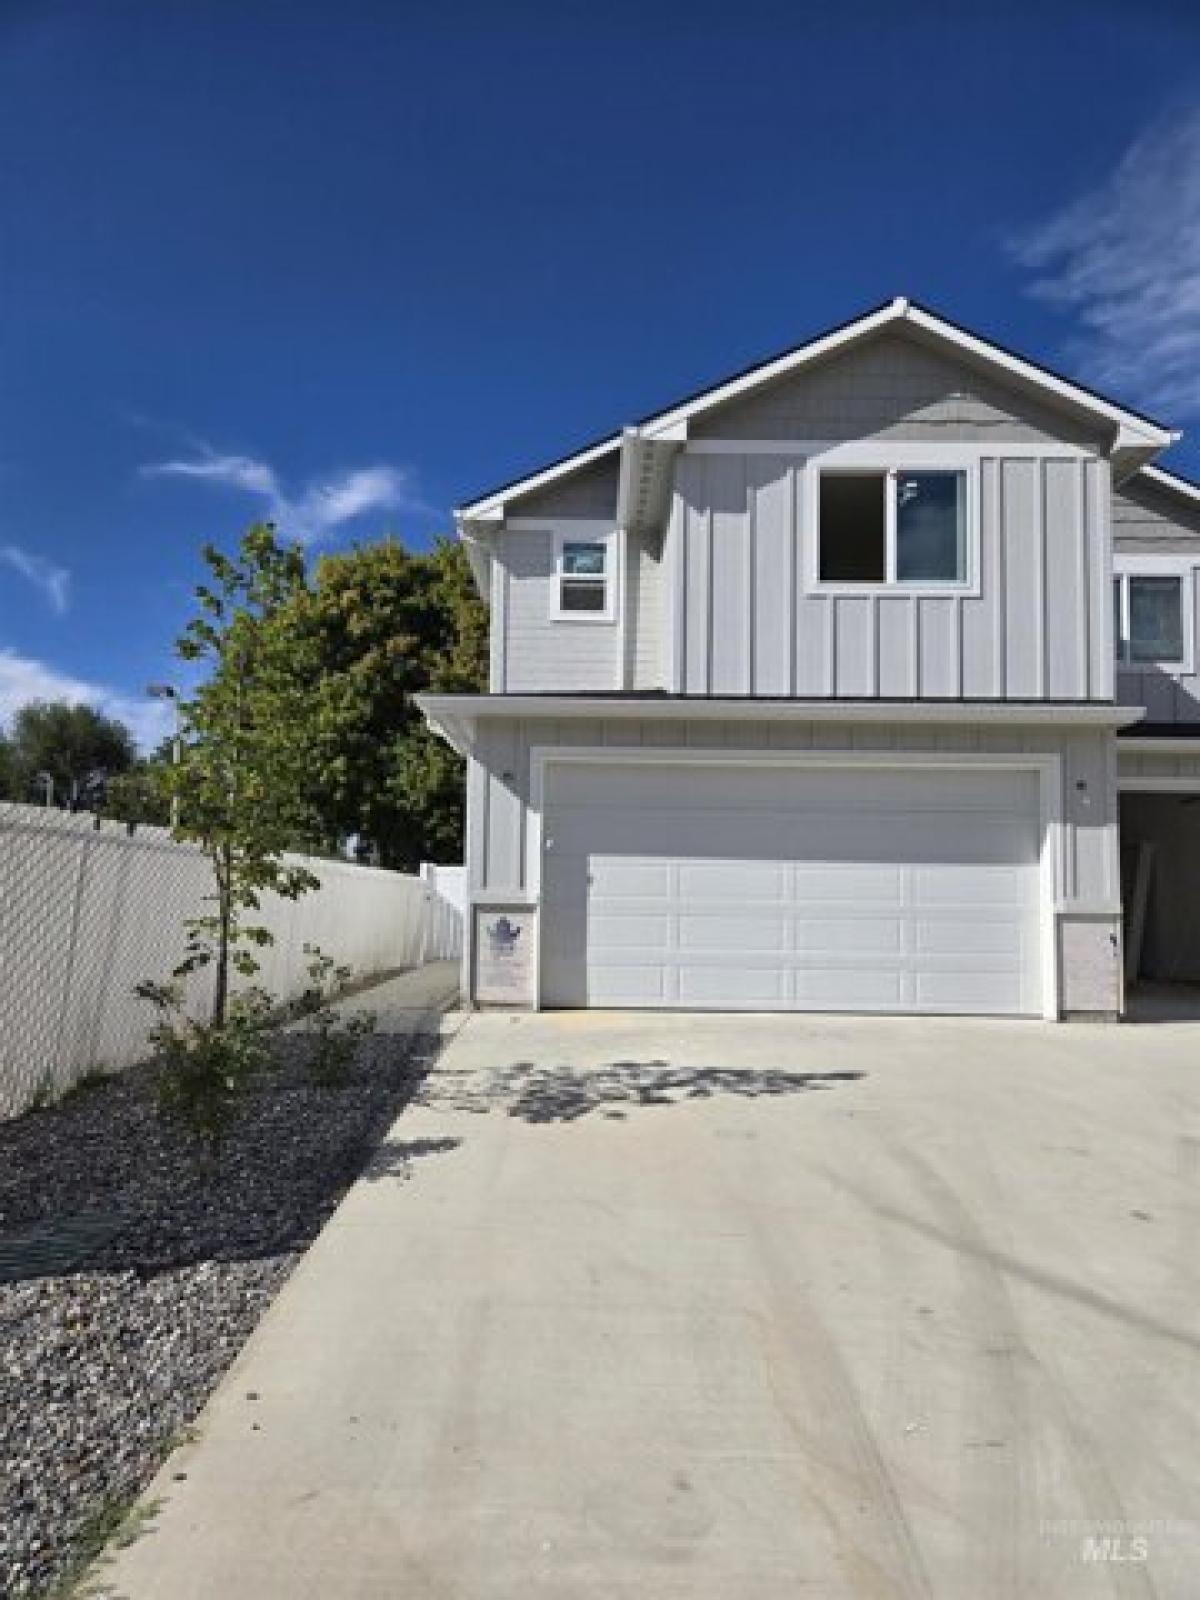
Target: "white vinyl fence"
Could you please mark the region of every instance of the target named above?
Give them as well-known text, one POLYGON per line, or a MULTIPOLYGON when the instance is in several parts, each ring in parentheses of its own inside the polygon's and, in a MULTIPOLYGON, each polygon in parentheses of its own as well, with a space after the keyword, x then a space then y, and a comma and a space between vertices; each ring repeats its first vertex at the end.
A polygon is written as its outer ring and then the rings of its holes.
MULTIPOLYGON (((0 804, 0 1118, 14 1115, 41 1095, 55 1097, 91 1071, 112 1071, 146 1058, 152 1011, 133 991, 144 978, 165 979, 183 954, 185 920, 210 911, 211 871, 200 850, 174 841, 165 829, 139 826, 131 835, 125 826, 28 806, 0 804)), ((275 943, 258 952, 262 970, 254 980, 282 1001, 296 996, 306 984, 305 943, 314 944, 358 977, 458 956, 461 946, 461 915, 432 885, 415 876, 322 859, 305 860, 322 885, 294 902, 267 895, 257 920, 274 934, 275 943)), ((194 979, 194 1004, 202 1007, 212 974, 194 979)))

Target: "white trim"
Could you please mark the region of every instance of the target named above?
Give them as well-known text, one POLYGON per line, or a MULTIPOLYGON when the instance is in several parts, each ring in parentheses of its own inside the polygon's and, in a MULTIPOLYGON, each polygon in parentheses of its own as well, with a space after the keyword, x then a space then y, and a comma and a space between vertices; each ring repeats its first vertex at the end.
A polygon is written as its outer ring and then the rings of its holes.
POLYGON ((1132 792, 1167 793, 1200 793, 1200 771, 1193 777, 1174 776, 1170 777, 1140 776, 1133 774, 1118 777, 1118 793, 1132 792))
MULTIPOLYGON (((535 896, 541 909, 547 767, 552 764, 595 763, 640 766, 651 765, 859 768, 1032 770, 1038 775, 1040 832, 1042 1013, 1045 1020, 1058 1020, 1060 993, 1057 918, 1060 911, 1072 915, 1074 908, 1060 894, 1064 878, 1064 839, 1062 758, 1054 753, 967 752, 806 750, 800 751, 598 746, 532 746, 529 751, 530 791, 526 815, 527 891, 535 896)), ((539 951, 534 983, 534 1009, 541 1009, 541 963, 539 951)))
POLYGON ((1138 477, 1143 477, 1155 484, 1177 494, 1183 498, 1200 502, 1200 485, 1161 467, 1146 465, 1129 482, 1136 483, 1138 477))
POLYGON ((508 636, 508 603, 509 571, 507 563, 494 560, 491 564, 491 589, 489 651, 492 690, 502 692, 507 688, 508 668, 507 654, 508 636))
POLYGON ((911 459, 908 447, 856 443, 833 446, 802 467, 805 525, 813 534, 806 540, 805 593, 837 597, 938 596, 977 597, 981 591, 981 470, 979 450, 968 447, 942 446, 920 461, 911 459), (933 470, 962 474, 965 479, 964 577, 952 580, 901 580, 896 577, 897 477, 901 473, 933 470), (820 574, 820 481, 827 471, 832 475, 885 475, 885 580, 881 582, 822 581, 820 574))
POLYGON ((1200 760, 1200 737, 1190 738, 1179 736, 1163 735, 1141 737, 1120 741, 1117 748, 1119 757, 1123 755, 1178 755, 1187 754, 1200 760))
POLYGON ((436 719, 470 717, 524 717, 694 721, 789 721, 959 724, 1078 725, 1121 728, 1143 721, 1145 708, 1104 702, 1028 702, 912 700, 750 699, 735 697, 622 697, 603 695, 456 695, 421 693, 414 698, 427 717, 436 719))
POLYGON ((628 621, 630 606, 630 596, 628 591, 629 551, 629 531, 624 525, 618 525, 613 545, 616 559, 616 576, 615 595, 617 630, 615 675, 615 687, 622 691, 629 687, 632 676, 628 655, 630 643, 628 621))
MULTIPOLYGON (((941 465, 949 451, 971 451, 975 457, 1086 461, 1103 459, 1095 449, 1066 442, 1044 441, 994 441, 989 438, 971 442, 955 440, 942 443, 932 440, 890 440, 885 437, 867 437, 859 439, 814 438, 805 440, 720 438, 703 437, 690 440, 682 453, 686 455, 759 455, 807 458, 837 450, 889 451, 903 452, 910 468, 941 465)), ((509 519, 508 525, 514 525, 516 519, 509 519)))
POLYGON ((615 524, 613 517, 589 516, 585 517, 561 516, 552 518, 544 516, 514 516, 504 520, 503 532, 548 532, 556 525, 568 530, 568 537, 588 540, 609 534, 613 531, 615 524))
POLYGON ((698 722, 704 721, 919 724, 970 728, 992 726, 1125 728, 1145 717, 1144 707, 1099 702, 1034 704, 1029 702, 959 701, 855 701, 778 699, 756 700, 733 698, 547 695, 456 695, 422 693, 414 697, 429 726, 462 755, 473 750, 477 722, 501 718, 581 719, 698 722))
MULTIPOLYGON (((1113 448, 1158 451, 1173 443, 1180 435, 1113 403, 1103 399, 912 304, 906 297, 897 297, 885 305, 690 399, 644 420, 634 431, 644 436, 677 440, 686 435, 689 421, 730 400, 810 364, 890 324, 905 323, 964 352, 989 369, 998 369, 1035 390, 1047 393, 1081 411, 1115 425, 1117 433, 1113 448)), ((455 510, 458 524, 480 521, 513 501, 622 447, 624 429, 553 465, 455 510)))
POLYGON ((486 520, 494 513, 499 513, 502 519, 505 505, 508 501, 527 494, 585 466, 620 447, 622 435, 618 433, 608 437, 561 461, 513 483, 496 493, 456 509, 453 514, 456 520, 474 523, 486 520))
POLYGON ((620 559, 618 531, 610 526, 605 533, 583 534, 571 529, 559 527, 551 530, 553 542, 553 567, 550 591, 549 618, 554 623, 612 624, 617 618, 620 559), (603 584, 604 608, 598 611, 582 611, 564 610, 561 605, 562 584, 567 576, 563 571, 564 549, 567 544, 600 544, 604 550, 604 571, 601 580, 585 576, 577 581, 603 584))
MULTIPOLYGON (((1196 573, 1200 565, 1200 557, 1182 553, 1128 554, 1117 550, 1113 556, 1113 580, 1120 582, 1121 618, 1121 638, 1114 642, 1115 668, 1118 673, 1135 673, 1157 671, 1174 678, 1195 674, 1195 611, 1196 573), (1179 660, 1134 660, 1128 656, 1131 623, 1130 612, 1129 577, 1160 576, 1178 578, 1180 585, 1182 655, 1179 660)), ((1111 610, 1111 594, 1108 601, 1111 610)))

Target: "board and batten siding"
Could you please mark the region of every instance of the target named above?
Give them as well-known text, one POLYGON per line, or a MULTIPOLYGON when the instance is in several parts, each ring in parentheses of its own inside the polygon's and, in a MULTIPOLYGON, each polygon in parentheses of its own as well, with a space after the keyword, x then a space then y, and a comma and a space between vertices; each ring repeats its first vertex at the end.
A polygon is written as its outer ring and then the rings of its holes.
MULTIPOLYGON (((1113 492, 1112 518, 1114 547, 1116 555, 1182 557, 1180 569, 1184 582, 1184 603, 1192 610, 1194 639, 1200 644, 1200 591, 1196 566, 1186 567, 1187 557, 1200 563, 1200 504, 1190 503, 1149 479, 1137 478, 1113 492)), ((1184 673, 1153 666, 1132 669, 1122 666, 1117 669, 1117 698, 1120 703, 1145 707, 1147 721, 1155 723, 1200 723, 1200 671, 1184 673)))
POLYGON ((1107 524, 1109 483, 1107 464, 1087 454, 1030 453, 978 456, 979 572, 975 588, 954 592, 823 592, 810 586, 816 530, 808 527, 812 462, 793 454, 685 451, 679 461, 666 556, 675 622, 667 688, 696 695, 778 695, 794 697, 1076 700, 1112 697, 1113 647, 1107 524))

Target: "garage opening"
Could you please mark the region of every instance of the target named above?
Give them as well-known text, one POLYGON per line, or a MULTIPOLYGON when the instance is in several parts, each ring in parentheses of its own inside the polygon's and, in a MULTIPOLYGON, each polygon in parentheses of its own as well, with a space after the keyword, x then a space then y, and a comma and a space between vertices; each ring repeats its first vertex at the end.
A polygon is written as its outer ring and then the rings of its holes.
POLYGON ((1121 864, 1126 977, 1132 1005, 1139 997, 1144 1004, 1155 998, 1200 1014, 1200 794, 1125 792, 1120 797, 1121 864))
POLYGON ((659 761, 610 762, 579 757, 547 767, 542 915, 542 997, 544 1005, 1040 1015, 1043 1004, 1038 774, 1028 770, 856 767, 659 761))

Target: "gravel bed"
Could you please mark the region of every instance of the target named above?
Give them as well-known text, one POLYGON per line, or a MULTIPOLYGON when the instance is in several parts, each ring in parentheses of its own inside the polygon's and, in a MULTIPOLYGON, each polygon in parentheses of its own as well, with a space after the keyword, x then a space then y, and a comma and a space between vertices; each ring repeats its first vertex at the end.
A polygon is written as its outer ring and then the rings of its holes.
POLYGON ((141 1490, 198 1413, 265 1309, 427 1070, 435 1041, 380 1034, 363 1042, 353 1069, 335 1089, 314 1086, 304 1072, 305 1041, 291 1036, 280 1041, 275 1067, 256 1084, 212 1174, 204 1174, 188 1141, 156 1116, 151 1068, 139 1068, 82 1091, 59 1105, 0 1126, 0 1238, 47 1219, 110 1211, 122 1220, 118 1231, 70 1272, 0 1284, 0 1592, 7 1600, 51 1594, 89 1556, 119 1511, 141 1490))

